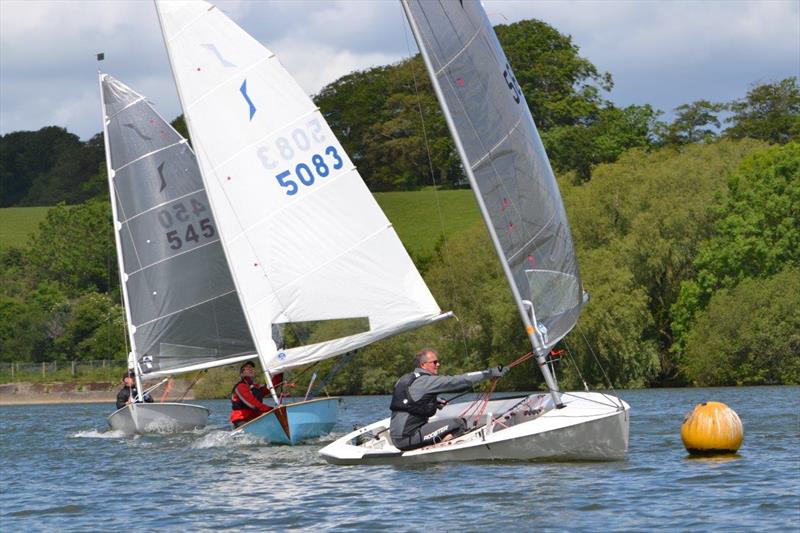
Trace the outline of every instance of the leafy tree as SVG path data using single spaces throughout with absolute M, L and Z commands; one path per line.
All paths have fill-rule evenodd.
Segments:
M 558 172 L 574 171 L 576 184 L 591 179 L 593 167 L 601 163 L 613 162 L 626 150 L 638 147 L 646 148 L 652 145 L 659 112 L 653 110 L 650 105 L 640 106 L 633 105 L 621 109 L 608 104 L 592 119 L 580 124 L 555 127 L 541 135 L 554 169 Z
M 184 115 L 182 114 L 173 119 L 174 120 L 169 124 L 183 137 L 189 140 L 189 135 L 188 128 L 186 124 Z
M 81 150 L 81 142 L 77 136 L 60 127 L 51 126 L 35 131 L 19 131 L 0 136 L 0 207 L 5 207 L 19 205 L 28 194 L 29 190 L 37 178 L 45 174 L 60 160 L 67 160 Z M 28 206 L 36 204 L 28 202 Z
M 110 207 L 107 202 L 91 200 L 85 203 L 74 206 L 58 205 L 48 211 L 45 221 L 41 223 L 39 231 L 32 239 L 30 249 L 30 262 L 38 279 L 59 281 L 69 292 L 69 297 L 75 297 L 88 290 L 97 290 L 106 292 L 116 288 L 118 284 L 118 275 L 116 271 L 115 249 L 110 212 Z
M 662 143 L 670 145 L 682 145 L 701 142 L 715 139 L 721 124 L 718 115 L 724 108 L 723 104 L 713 103 L 707 100 L 701 100 L 688 104 L 683 104 L 675 108 L 676 116 L 672 123 L 664 127 L 661 133 Z
M 657 343 L 648 332 L 652 327 L 653 318 L 648 306 L 648 295 L 644 287 L 638 284 L 619 254 L 609 248 L 592 250 L 580 256 L 585 290 L 591 294 L 591 299 L 582 313 L 577 328 L 567 337 L 566 342 L 572 357 L 567 359 L 562 380 L 565 386 L 571 388 L 579 387 L 584 380 L 592 387 L 604 388 L 610 385 L 628 387 L 644 387 L 656 378 L 660 370 L 660 363 Z
M 757 141 L 726 142 L 707 145 L 687 145 L 680 153 L 669 147 L 653 151 L 633 150 L 626 152 L 616 163 L 598 166 L 591 181 L 576 187 L 562 184 L 562 191 L 585 278 L 593 267 L 583 259 L 589 251 L 597 249 L 611 251 L 618 257 L 616 264 L 610 266 L 634 277 L 626 291 L 642 290 L 646 296 L 649 316 L 641 333 L 646 340 L 655 342 L 661 358 L 657 382 L 670 383 L 681 377 L 669 349 L 673 341 L 670 307 L 677 299 L 682 282 L 693 276 L 693 263 L 700 244 L 712 235 L 714 217 L 707 207 L 726 191 L 726 178 L 745 157 L 764 147 Z M 593 297 L 592 305 L 605 305 L 604 297 Z M 643 363 L 641 369 L 652 368 Z M 585 280 L 589 287 L 591 277 Z
M 681 352 L 693 318 L 704 307 L 717 289 L 734 287 L 745 278 L 771 276 L 789 264 L 800 264 L 800 148 L 800 143 L 795 142 L 758 153 L 745 160 L 728 182 L 728 195 L 714 210 L 719 213 L 714 236 L 702 245 L 694 264 L 697 274 L 681 286 L 679 299 L 673 308 L 673 327 L 678 341 L 674 351 Z
M 547 23 L 537 20 L 524 20 L 508 25 L 497 25 L 495 31 L 514 70 L 514 74 L 522 89 L 538 128 L 545 130 L 559 126 L 568 126 L 585 123 L 587 118 L 598 114 L 605 103 L 600 94 L 601 90 L 607 92 L 614 88 L 610 73 L 600 73 L 590 61 L 579 56 L 579 47 L 572 42 L 571 36 L 564 35 Z
M 778 384 L 800 384 L 800 270 L 795 264 L 772 276 L 763 279 L 751 278 L 743 281 L 734 288 L 720 290 L 712 296 L 707 307 L 699 312 L 687 336 L 685 365 L 687 376 L 693 384 L 704 386 Z
M 75 149 L 61 152 L 51 168 L 35 178 L 27 194 L 21 203 L 25 205 L 52 205 L 61 201 L 71 204 L 80 203 L 99 191 L 88 189 L 85 183 L 91 176 L 96 175 L 101 168 L 105 169 L 104 158 L 104 147 L 102 134 L 98 134 L 85 143 L 80 143 Z
M 63 360 L 81 360 L 126 359 L 124 320 L 121 306 L 113 303 L 108 295 L 89 291 L 70 305 L 69 315 L 63 323 L 63 332 L 55 340 L 55 350 Z
M 44 341 L 46 336 L 42 328 L 43 316 L 36 309 L 26 304 L 23 299 L 0 294 L 0 361 L 6 362 L 17 361 L 33 361 L 35 347 Z
M 800 136 L 800 88 L 797 77 L 790 77 L 778 82 L 756 85 L 749 90 L 745 98 L 729 103 L 728 108 L 734 114 L 725 121 L 732 124 L 725 132 L 726 136 L 733 138 L 749 137 L 779 144 L 784 144 Z

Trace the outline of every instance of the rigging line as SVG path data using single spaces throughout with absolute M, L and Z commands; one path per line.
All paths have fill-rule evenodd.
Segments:
M 500 378 L 494 378 L 489 389 L 483 393 L 483 398 L 479 400 L 482 402 L 481 408 L 477 414 L 478 417 L 482 416 L 484 411 L 490 400 L 492 395 L 496 388 Z M 531 358 L 535 355 L 532 351 L 518 358 L 506 366 L 510 369 Z M 474 404 L 478 405 L 478 400 L 476 400 Z M 464 411 L 465 414 L 469 409 L 469 408 Z
M 309 398 L 317 397 L 327 387 L 337 374 L 343 370 L 358 354 L 358 349 L 354 349 L 339 357 L 328 373 L 316 386 L 309 396 Z
M 584 377 L 581 372 L 577 362 L 577 358 L 573 355 L 569 345 L 566 340 L 567 339 L 562 339 L 568 355 L 570 359 L 571 363 L 574 367 L 580 378 L 584 386 L 584 390 L 588 392 L 589 388 L 587 383 Z
M 603 366 L 600 362 L 591 345 L 581 329 L 580 333 L 583 339 L 594 359 L 601 371 L 609 387 L 616 397 L 618 398 L 618 394 L 615 389 Z M 605 393 L 598 391 L 601 394 L 608 399 Z M 623 400 L 619 399 L 620 403 Z
M 566 396 L 570 397 L 577 398 L 583 401 L 593 403 L 607 407 L 614 407 L 618 409 L 618 410 L 622 409 L 622 405 L 614 400 L 619 400 L 621 403 L 621 399 L 609 397 L 598 390 L 598 394 L 602 395 L 609 403 L 604 402 L 585 397 L 575 393 L 571 392 L 565 392 L 561 391 L 562 396 Z
M 505 366 L 510 369 L 535 356 L 534 352 L 529 352 Z M 472 392 L 475 392 L 474 387 L 457 395 L 445 400 L 446 404 L 450 403 L 455 400 L 463 396 Z M 479 396 L 473 402 L 477 401 L 485 392 L 481 392 Z M 494 380 L 497 381 L 497 379 Z
M 414 59 L 411 54 L 409 38 L 408 37 L 408 27 L 405 23 L 405 16 L 401 6 L 400 10 L 402 23 L 405 29 L 404 34 L 412 77 L 414 84 L 414 89 L 417 100 L 417 105 L 429 169 L 430 177 L 434 187 L 434 197 L 436 204 L 442 239 L 442 244 L 444 251 L 443 258 L 447 266 L 451 288 L 454 294 L 456 293 L 455 269 L 450 258 L 449 248 L 445 228 L 444 217 L 435 176 L 433 163 L 421 101 L 418 84 L 416 70 L 414 67 Z M 461 332 L 461 337 L 464 347 L 464 353 L 465 357 L 469 357 L 469 351 L 466 330 L 466 326 L 455 316 Z
M 189 386 L 183 393 L 177 401 L 179 402 L 183 400 L 184 398 L 188 393 L 195 385 L 204 374 L 208 372 L 208 368 L 204 370 L 200 371 L 194 379 Z

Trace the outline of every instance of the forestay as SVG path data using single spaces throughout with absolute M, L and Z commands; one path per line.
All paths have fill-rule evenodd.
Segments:
M 110 189 L 114 206 L 115 227 L 126 300 L 126 309 L 136 356 L 142 373 L 170 373 L 221 365 L 252 357 L 255 349 L 225 258 L 194 154 L 188 144 L 155 110 L 142 96 L 109 75 L 100 74 Z
M 262 360 L 270 370 L 279 370 L 334 356 L 441 317 L 439 308 L 391 226 L 318 109 L 272 54 L 213 6 L 204 2 L 156 2 L 161 25 L 184 111 L 232 271 Z M 369 331 L 323 343 L 277 352 L 270 337 L 270 324 L 352 318 L 369 318 Z
M 464 162 L 471 170 L 472 186 L 483 203 L 482 209 L 488 228 L 496 235 L 495 242 L 501 260 L 507 263 L 507 274 L 520 299 L 528 322 L 536 327 L 537 351 L 544 354 L 574 327 L 584 300 L 569 227 L 556 181 L 524 97 L 490 23 L 479 3 L 473 0 L 432 2 L 428 1 L 404 0 L 404 6 L 430 70 L 441 90 L 442 105 L 451 117 L 455 136 L 462 146 Z

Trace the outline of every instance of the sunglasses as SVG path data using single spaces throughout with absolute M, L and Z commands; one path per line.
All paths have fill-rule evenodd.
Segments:
M 436 366 L 440 366 L 440 362 L 438 360 L 435 360 L 431 361 L 427 361 L 426 364 L 429 363 L 431 363 L 435 365 Z

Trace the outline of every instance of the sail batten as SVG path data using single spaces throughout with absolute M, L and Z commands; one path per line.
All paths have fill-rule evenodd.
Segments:
M 161 152 L 169 149 L 173 147 L 181 144 L 186 141 L 178 141 L 174 143 L 157 149 L 151 152 L 143 154 L 137 158 L 115 169 L 115 173 L 116 172 L 124 170 L 127 166 L 132 165 L 143 159 L 156 155 Z
M 179 200 L 190 197 L 199 193 L 201 193 L 205 190 L 201 188 L 189 192 L 179 197 L 169 200 L 165 201 L 162 203 L 154 205 L 146 210 L 135 214 L 128 217 L 126 214 L 121 220 L 121 222 L 130 222 L 143 215 L 145 215 L 150 212 L 168 205 L 175 200 Z

